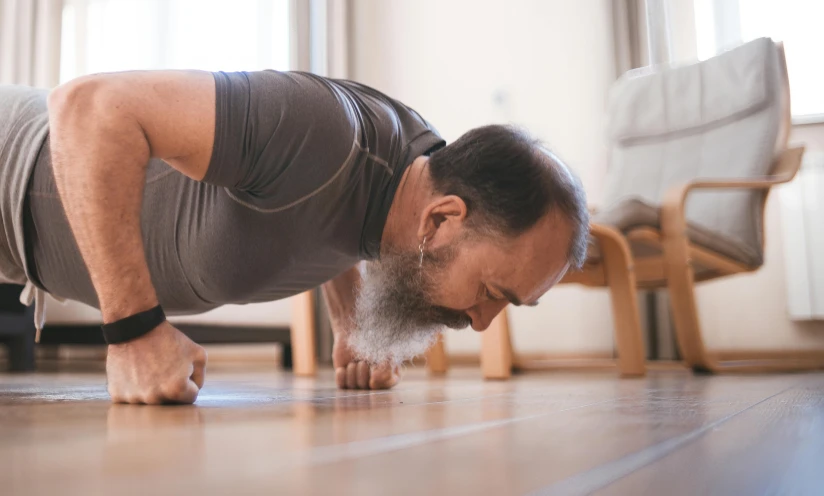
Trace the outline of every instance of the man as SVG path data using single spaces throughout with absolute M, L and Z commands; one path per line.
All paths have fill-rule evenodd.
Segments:
M 40 302 L 45 291 L 101 308 L 108 345 L 108 388 L 113 401 L 131 403 L 193 402 L 204 382 L 206 352 L 165 320 L 165 313 L 201 312 L 224 304 L 266 301 L 287 297 L 323 284 L 335 331 L 334 363 L 338 385 L 347 388 L 387 388 L 397 383 L 397 364 L 423 351 L 443 327 L 485 329 L 507 303 L 531 305 L 585 256 L 588 216 L 581 187 L 560 161 L 521 132 L 501 125 L 474 129 L 447 147 L 434 129 L 412 109 L 364 85 L 293 72 L 212 73 L 193 71 L 156 71 L 90 75 L 70 82 L 49 93 L 20 87 L 0 87 L 0 211 L 4 229 L 0 245 L 0 280 L 33 286 Z M 357 266 L 362 259 L 370 261 L 362 275 Z

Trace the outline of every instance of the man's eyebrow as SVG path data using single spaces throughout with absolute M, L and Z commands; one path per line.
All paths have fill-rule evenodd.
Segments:
M 495 286 L 513 306 L 528 306 L 532 307 L 537 306 L 539 302 L 537 301 L 530 303 L 523 303 L 511 290 Z

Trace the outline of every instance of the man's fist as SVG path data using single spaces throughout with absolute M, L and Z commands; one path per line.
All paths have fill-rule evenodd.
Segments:
M 108 346 L 107 368 L 108 390 L 113 402 L 134 404 L 193 403 L 203 385 L 207 356 L 205 350 L 191 340 L 168 322 L 164 323 L 142 337 L 125 343 Z
M 335 340 L 333 348 L 333 365 L 335 369 L 336 382 L 338 387 L 344 389 L 390 389 L 399 382 L 399 369 L 388 364 L 371 365 L 364 361 L 355 360 L 354 355 L 346 342 L 345 336 L 335 334 Z

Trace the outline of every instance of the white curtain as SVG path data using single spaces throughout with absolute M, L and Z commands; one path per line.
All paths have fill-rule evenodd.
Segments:
M 613 27 L 613 43 L 615 54 L 616 78 L 630 70 L 645 66 L 649 63 L 646 22 L 646 2 L 642 0 L 611 0 Z
M 48 88 L 56 86 L 59 80 L 62 7 L 62 0 L 0 0 L 0 84 L 17 84 Z
M 293 0 L 293 37 L 292 53 L 294 69 L 308 71 L 327 77 L 344 79 L 348 78 L 349 25 L 350 0 Z

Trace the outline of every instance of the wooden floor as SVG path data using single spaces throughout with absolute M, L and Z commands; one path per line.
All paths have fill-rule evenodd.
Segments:
M 59 373 L 0 377 L 0 494 L 7 495 L 204 495 L 209 494 L 438 495 L 579 494 L 628 495 L 767 494 L 824 495 L 824 374 L 703 377 L 681 372 L 653 372 L 647 379 L 621 380 L 610 373 L 531 373 L 507 382 L 482 382 L 476 369 L 453 372 L 447 380 L 427 379 L 421 370 L 409 371 L 401 386 L 390 392 L 337 391 L 328 370 L 317 380 L 299 380 L 280 372 L 212 372 L 195 407 L 140 407 L 108 404 L 102 373 Z

